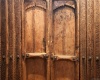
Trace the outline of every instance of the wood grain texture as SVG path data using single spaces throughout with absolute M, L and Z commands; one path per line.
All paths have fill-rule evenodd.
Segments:
M 1 35 L 2 33 L 1 40 L 1 44 L 2 42 L 1 47 L 1 53 L 2 57 L 6 57 L 6 46 L 7 48 L 6 43 L 7 45 L 6 40 L 6 0 L 1 0 L 1 7 L 2 5 L 1 10 L 1 17 L 2 15 L 1 20 Z M 1 80 L 6 80 L 6 59 L 4 58 L 2 58 L 2 62 L 1 73 L 2 71 L 1 76 Z
M 35 28 L 35 40 L 34 44 L 35 46 L 35 50 L 33 51 L 38 52 L 44 52 L 45 48 L 45 43 L 44 45 L 46 39 L 45 34 L 45 26 L 46 22 L 45 17 L 45 11 L 41 9 L 36 8 L 35 11 L 36 12 L 32 12 L 36 14 L 34 14 Z M 41 15 L 42 15 L 42 16 L 41 17 Z M 40 30 L 40 28 L 41 28 L 41 29 Z M 41 34 L 41 35 L 40 36 L 40 34 Z M 44 43 L 43 42 L 44 40 Z M 38 44 L 38 45 L 37 46 L 37 44 Z
M 100 7 L 99 7 L 99 27 L 100 27 Z M 98 73 L 100 72 L 100 59 L 99 60 L 98 70 L 99 70 Z M 100 78 L 100 74 L 97 76 L 97 78 Z M 99 57 L 100 58 L 100 51 L 98 55 Z M 99 34 L 100 34 L 100 28 L 99 28 Z M 99 5 L 100 5 L 100 1 L 99 1 Z M 100 46 L 100 43 L 99 43 L 99 46 Z M 100 38 L 100 37 L 99 38 Z M 99 39 L 100 40 L 100 39 Z
M 93 45 L 94 42 L 93 37 L 94 37 L 93 33 L 94 25 L 94 13 L 93 15 L 94 11 L 93 7 L 94 1 L 95 0 L 87 0 L 87 80 L 91 80 L 93 77 L 93 70 L 94 72 L 93 65 L 93 51 L 94 51 L 93 46 L 94 44 Z
M 0 0 L 0 80 L 99 80 L 100 78 L 100 49 L 99 51 L 100 43 L 100 10 L 99 5 L 100 7 L 100 1 L 98 0 L 46 0 Z M 34 57 L 34 55 L 37 56 L 44 53 L 49 54 L 49 58 L 44 60 L 43 56 L 39 57 Z M 77 62 L 73 61 L 73 56 L 75 57 L 79 57 L 80 59 L 80 64 L 77 60 Z M 26 53 L 31 53 L 32 55 L 26 58 L 21 54 L 28 54 Z M 56 57 L 55 60 L 51 60 L 53 55 Z
M 25 11 L 25 44 L 26 52 L 28 53 L 29 52 L 33 52 L 33 46 L 34 48 L 33 43 L 33 36 L 34 38 L 33 34 L 33 30 L 32 21 L 33 23 L 35 22 L 31 19 L 33 18 L 32 7 L 29 11 L 28 9 L 26 13 Z M 27 26 L 28 26 L 28 27 L 27 28 Z M 28 39 L 28 40 L 27 41 L 27 39 Z
M 79 48 L 80 50 L 79 42 L 80 38 L 79 40 L 79 29 L 80 31 L 79 22 L 79 15 L 80 13 L 79 8 L 80 10 L 79 4 L 79 0 L 76 0 L 75 3 L 75 8 L 76 6 L 75 13 L 75 20 L 76 24 L 75 27 L 76 25 L 75 34 L 76 34 L 75 37 L 76 38 L 75 41 L 76 42 L 75 45 L 75 56 L 77 56 L 80 61 L 80 57 Z M 79 78 L 79 70 L 80 72 L 79 67 L 80 69 L 79 65 L 80 65 L 79 61 L 75 63 L 75 74 L 76 72 L 75 80 L 79 80 L 80 76 Z
M 59 8 L 59 10 L 56 10 L 54 14 L 54 53 L 56 54 L 69 55 L 73 55 L 75 50 L 74 51 L 75 47 L 75 19 L 74 10 L 69 9 L 71 8 L 64 7 L 63 8 Z
M 46 47 L 46 52 L 50 55 L 52 54 L 52 41 L 53 43 L 52 38 L 52 0 L 47 0 L 47 16 L 46 20 L 47 22 L 46 23 L 48 27 L 47 26 L 47 30 L 46 35 L 47 33 L 46 37 L 47 35 L 46 40 L 47 40 L 46 43 L 47 44 Z M 48 60 L 47 69 L 47 80 L 52 80 L 53 76 L 51 75 L 53 75 L 52 70 L 52 62 L 50 56 L 49 56 Z
M 33 36 L 33 26 L 32 26 L 32 22 L 34 21 L 32 19 L 33 18 L 33 13 L 32 13 L 33 11 L 32 11 L 32 8 L 30 10 L 27 10 L 27 12 L 25 11 L 25 22 L 26 24 L 25 24 L 25 47 L 26 49 L 25 49 L 26 51 L 25 52 L 33 52 L 33 48 L 34 46 L 33 46 L 33 38 L 34 36 Z M 27 80 L 30 80 L 30 77 L 28 72 L 32 72 L 29 70 L 27 65 L 30 65 L 30 62 L 33 62 L 32 60 L 29 60 L 26 62 L 26 71 L 27 71 L 27 75 L 26 75 L 27 76 Z M 29 64 L 27 64 L 27 62 L 29 62 Z M 31 66 L 35 64 L 32 63 L 32 65 Z M 29 47 L 29 46 L 31 46 Z M 29 49 L 28 49 L 29 48 Z M 32 78 L 31 78 L 32 79 Z
M 99 63 L 98 70 L 99 70 L 98 73 L 100 73 L 100 49 L 98 55 L 99 56 L 99 60 L 98 65 Z M 100 7 L 99 9 L 99 35 L 100 33 Z M 100 74 L 98 74 L 98 78 L 100 78 Z M 100 5 L 100 0 L 99 2 L 99 7 Z M 99 44 L 100 46 L 100 42 L 99 40 Z M 100 41 L 100 36 L 99 39 Z M 98 4 L 98 3 L 97 2 L 97 4 Z
M 24 0 L 22 0 L 21 4 L 22 2 L 22 9 L 21 7 L 22 11 L 22 15 L 21 13 L 22 19 L 22 35 L 21 33 L 22 37 L 21 41 L 22 43 L 22 47 L 21 45 L 22 49 L 22 55 L 25 55 L 25 40 L 24 42 L 25 38 L 25 35 L 24 37 L 25 33 L 24 30 L 25 32 L 25 19 L 24 15 L 25 17 L 24 8 Z M 26 80 L 26 65 L 25 60 L 26 59 L 22 58 L 22 80 Z
M 1 62 L 2 64 L 1 59 L 2 61 L 1 52 L 1 0 L 0 1 L 0 80 L 1 80 Z
M 37 6 L 33 6 L 35 7 L 30 7 L 30 8 L 25 10 L 25 46 L 26 50 L 25 48 L 26 52 L 25 50 L 26 54 L 27 52 L 32 53 L 41 53 L 46 52 L 46 43 L 45 45 L 46 37 L 46 31 L 45 33 L 46 25 L 46 13 L 45 9 L 42 8 Z M 40 58 L 29 58 L 31 59 L 27 59 L 26 62 L 26 68 L 27 76 L 27 80 L 33 80 L 31 79 L 36 80 L 46 80 L 47 76 L 46 78 L 47 74 L 46 75 L 47 71 L 47 64 L 46 60 L 44 60 Z
M 99 51 L 100 46 L 99 42 L 100 38 L 100 32 L 99 34 L 100 26 L 100 18 L 99 20 L 100 15 L 100 11 L 98 6 L 100 6 L 99 3 L 100 5 L 100 1 L 98 0 L 95 2 L 94 0 L 94 78 L 95 78 L 99 79 L 100 77 L 99 73 L 100 71 L 100 67 L 99 67 L 100 65 L 100 61 L 97 60 L 97 57 L 100 57 L 99 54 L 100 56 L 100 49 Z
M 62 6 L 68 6 L 72 8 L 75 8 L 75 5 L 73 0 L 69 0 L 61 1 L 63 0 L 55 1 L 57 0 L 54 1 L 53 10 L 54 10 Z
M 9 58 L 9 62 L 8 66 L 9 64 L 8 71 L 8 80 L 13 80 L 13 61 L 14 47 L 14 18 L 12 14 L 14 14 L 13 11 L 13 7 L 12 6 L 14 5 L 12 0 L 9 0 L 8 3 L 8 23 L 9 37 L 9 44 L 8 42 L 9 47 L 8 54 Z
M 16 80 L 20 80 L 21 78 L 21 71 L 20 73 L 21 67 L 21 9 L 20 0 L 14 0 L 14 4 L 15 2 L 14 7 L 15 17 L 14 15 L 15 19 L 15 59 L 16 63 L 15 61 L 16 65 L 16 71 L 15 76 L 16 74 Z
M 7 67 L 8 63 L 8 49 L 9 45 L 8 42 L 9 44 L 8 37 L 9 37 L 8 34 L 8 1 L 6 1 L 6 80 L 8 80 L 8 65 Z
M 53 17 L 53 49 L 54 47 L 53 51 L 54 55 L 69 55 L 67 56 L 75 55 L 75 27 L 76 29 L 75 24 L 75 14 L 74 9 L 69 7 L 65 5 L 64 6 L 60 6 L 60 7 L 54 10 Z M 57 80 L 74 80 L 75 78 L 75 73 L 74 75 L 75 71 L 74 73 L 75 69 L 74 66 L 75 66 L 73 62 L 62 60 L 58 61 L 54 61 L 54 78 L 52 79 Z M 56 4 L 53 5 L 57 5 L 60 4 L 58 0 L 58 3 L 56 0 Z M 71 73 L 70 71 L 71 68 Z M 67 2 L 66 3 L 67 5 Z
M 87 42 L 86 41 L 86 29 L 87 31 L 86 26 L 86 14 L 87 16 L 86 11 L 86 0 L 80 0 L 80 3 L 79 8 L 80 6 L 79 12 L 80 10 L 79 17 L 79 21 L 80 31 L 79 36 L 80 34 L 80 80 L 86 80 L 86 75 L 87 77 L 86 72 L 86 49 L 87 51 L 86 46 Z

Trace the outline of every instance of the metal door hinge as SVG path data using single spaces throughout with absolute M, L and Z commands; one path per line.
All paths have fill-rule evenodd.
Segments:
M 23 58 L 27 59 L 28 58 L 37 58 L 35 57 L 41 58 L 48 59 L 49 55 L 46 53 L 27 53 L 23 55 L 22 54 Z
M 75 56 L 71 56 L 63 55 L 51 55 L 51 59 L 54 60 L 64 60 L 75 61 L 79 61 L 79 58 Z

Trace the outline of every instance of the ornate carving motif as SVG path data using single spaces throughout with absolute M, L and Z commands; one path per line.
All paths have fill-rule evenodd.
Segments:
M 35 7 L 35 6 L 38 7 L 45 9 L 46 9 L 46 5 L 47 7 L 46 2 L 45 0 L 35 0 L 37 1 L 34 0 L 32 1 L 25 2 L 25 10 L 26 10 L 30 8 Z
M 55 9 L 60 7 L 63 6 L 67 6 L 75 9 L 75 1 L 69 0 L 70 1 L 63 0 L 65 1 L 54 1 L 53 6 L 53 10 L 55 10 Z

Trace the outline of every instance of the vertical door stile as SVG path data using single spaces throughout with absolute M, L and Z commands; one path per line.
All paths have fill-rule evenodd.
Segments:
M 99 58 L 100 58 L 99 53 L 100 55 L 100 48 L 99 50 L 100 46 L 99 42 L 100 38 L 100 32 L 99 34 L 100 28 L 100 22 L 99 18 L 100 14 L 100 9 L 99 11 L 100 8 L 97 6 L 100 6 L 99 3 L 100 5 L 100 1 L 98 0 L 96 1 L 94 1 L 94 57 L 93 55 L 94 59 L 94 79 L 99 79 L 100 78 L 99 71 L 100 73 L 100 68 L 99 67 L 100 63 Z
M 1 44 L 2 42 L 1 47 L 1 51 L 2 61 L 1 74 L 1 80 L 6 80 L 6 55 L 7 51 L 6 53 L 7 45 L 7 41 L 6 43 L 7 39 L 6 34 L 6 28 L 7 30 L 6 25 L 6 0 L 1 0 L 1 7 L 2 5 L 1 10 L 1 31 L 2 29 L 1 34 L 2 34 L 1 37 Z
M 78 60 L 80 59 L 79 48 L 79 39 L 80 41 L 79 36 L 79 29 L 80 31 L 79 24 L 79 12 L 80 14 L 79 9 L 79 0 L 76 0 L 75 3 L 76 8 L 75 13 L 76 17 L 75 15 L 76 20 L 75 18 L 76 22 L 76 27 L 75 31 L 76 35 L 75 34 L 76 41 L 75 46 L 76 44 L 75 49 L 75 53 L 78 58 Z M 76 63 L 75 62 L 76 70 L 75 68 L 76 77 L 75 75 L 75 80 L 79 80 L 79 65 L 80 65 L 79 61 Z
M 1 62 L 2 64 L 1 59 L 1 0 L 0 1 L 0 80 L 1 80 Z
M 5 8 L 6 12 L 6 80 L 8 80 L 8 65 L 7 67 L 8 63 L 8 46 L 9 48 L 8 43 L 9 43 L 8 38 L 9 37 L 8 34 L 9 33 L 8 28 L 8 1 L 6 0 L 6 10 Z
M 8 63 L 8 1 L 6 1 L 6 10 L 5 8 L 6 12 L 6 80 L 8 80 L 8 65 L 7 67 Z
M 22 9 L 21 7 L 22 11 L 22 40 L 21 38 L 22 42 L 22 77 L 23 75 L 22 80 L 26 80 L 26 65 L 24 55 L 25 57 L 25 35 L 24 37 L 25 33 L 25 13 L 24 9 L 25 11 L 24 6 L 24 0 L 22 0 L 21 5 L 22 3 Z
M 87 0 L 87 80 L 91 80 L 93 77 L 93 70 L 94 72 L 93 65 L 93 55 L 94 51 L 93 47 L 94 43 L 94 38 L 93 40 L 94 36 L 93 33 L 94 35 L 94 16 L 93 12 L 94 14 L 94 9 L 93 4 L 94 6 L 94 0 Z
M 50 69 L 49 72 L 50 70 L 50 80 L 53 80 L 55 78 L 53 76 L 54 72 L 53 74 L 53 69 L 54 65 L 53 67 L 53 60 L 52 62 L 51 57 L 53 54 L 53 36 L 52 38 L 53 32 L 52 34 L 53 29 L 52 26 L 53 28 L 52 22 L 53 18 L 53 14 L 52 11 L 53 13 L 52 8 L 53 3 L 52 5 L 53 0 L 48 0 L 48 40 L 49 48 L 50 62 L 50 67 L 49 65 Z
M 98 73 L 99 72 L 98 78 L 100 79 L 100 49 L 99 50 L 99 54 L 98 52 L 99 60 L 97 58 L 97 61 L 99 62 L 98 69 L 99 67 L 98 71 L 99 69 Z M 99 8 L 99 40 L 100 40 L 100 6 Z M 99 7 L 100 5 L 100 0 L 99 2 Z M 100 41 L 99 41 L 99 45 L 100 45 Z M 100 48 L 100 46 L 98 47 Z M 98 4 L 98 3 L 97 2 L 97 4 Z
M 86 7 L 87 7 L 86 4 L 86 0 L 80 0 L 79 3 L 80 1 L 79 5 L 80 3 L 79 7 L 80 7 L 79 11 L 80 10 L 79 16 L 79 20 L 80 32 L 80 80 L 86 80 L 86 49 L 87 51 L 86 46 L 86 42 L 87 44 L 86 39 L 86 29 L 87 31 L 86 26 L 86 22 L 87 24 L 86 20 L 87 22 L 86 17 L 86 12 L 87 14 Z
M 13 80 L 16 80 L 16 56 L 15 47 L 16 43 L 15 45 L 16 39 L 15 34 L 16 36 L 15 25 L 15 9 L 14 11 L 15 7 L 14 8 L 15 4 L 14 0 L 12 1 L 12 5 L 13 9 L 12 7 L 13 12 L 12 10 L 13 16 L 12 14 L 13 19 L 12 17 L 13 23 L 13 56 L 12 54 L 13 58 Z
M 51 16 L 50 14 L 50 1 L 53 1 L 51 0 L 45 0 L 47 1 L 47 5 L 46 16 L 46 22 L 47 20 L 46 25 L 46 32 L 45 30 L 46 34 L 46 52 L 48 55 L 49 56 L 47 62 L 47 80 L 50 80 L 50 65 L 51 67 L 50 62 L 51 62 L 50 59 L 51 52 L 50 49 L 50 39 L 51 41 L 50 37 L 51 39 L 50 35 L 50 31 L 51 27 L 50 28 L 51 24 L 50 22 L 52 14 Z
M 15 49 L 14 51 L 15 47 L 14 49 L 14 15 L 13 17 L 14 13 L 13 14 L 14 10 L 13 8 L 14 8 L 13 4 L 14 6 L 14 1 L 10 0 L 8 2 L 8 30 L 9 34 L 8 32 L 9 38 L 8 39 L 9 43 L 8 46 L 9 44 L 8 53 L 8 62 L 9 60 L 8 65 L 8 80 L 12 80 L 10 79 L 14 80 L 13 77 L 14 77 L 13 73 L 14 65 L 13 67 L 14 62 L 13 64 L 13 59 L 14 55 L 13 57 L 14 53 Z
M 15 55 L 16 67 L 16 71 L 15 75 L 17 80 L 20 80 L 21 78 L 21 74 L 20 69 L 21 71 L 21 9 L 20 5 L 21 7 L 20 2 L 22 0 L 14 0 L 14 4 L 15 2 L 14 6 L 15 16 L 14 15 L 15 19 L 15 41 L 16 39 L 15 44 Z

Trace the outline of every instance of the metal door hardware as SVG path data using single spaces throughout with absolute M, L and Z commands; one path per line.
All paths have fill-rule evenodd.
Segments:
M 54 61 L 55 60 L 57 60 L 57 56 L 55 56 L 51 55 L 51 59 Z
M 3 60 L 6 58 L 4 54 L 2 57 Z
M 75 56 L 71 56 L 63 55 L 54 55 L 50 57 L 52 58 L 50 59 L 55 60 L 66 60 L 75 61 L 79 61 L 79 58 Z
M 88 60 L 91 61 L 92 59 L 91 55 L 90 57 L 89 55 Z
M 13 56 L 11 55 L 10 54 L 9 59 L 12 60 Z
M 99 57 L 96 57 L 96 61 L 99 61 Z
M 25 58 L 33 58 L 37 57 L 46 59 L 50 56 L 46 53 L 26 53 L 26 54 L 22 56 Z
M 20 57 L 21 56 L 17 55 L 17 59 L 20 59 Z
M 82 56 L 82 59 L 85 60 L 85 56 Z

